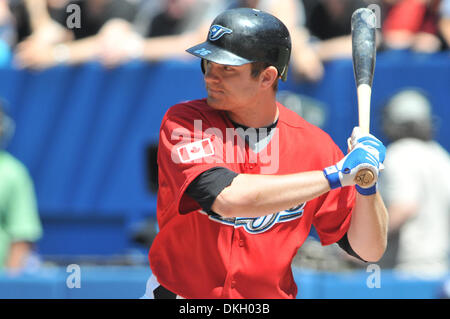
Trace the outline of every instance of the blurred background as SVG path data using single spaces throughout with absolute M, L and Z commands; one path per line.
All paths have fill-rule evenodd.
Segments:
M 186 48 L 205 39 L 212 19 L 226 8 L 245 6 L 268 11 L 280 18 L 291 31 L 293 48 L 288 81 L 279 85 L 278 100 L 331 135 L 345 154 L 346 140 L 357 123 L 356 91 L 351 58 L 350 16 L 356 8 L 367 7 L 376 12 L 378 47 L 372 98 L 371 132 L 388 146 L 386 168 L 380 179 L 380 189 L 390 212 L 388 251 L 377 265 L 363 264 L 346 255 L 335 245 L 321 247 L 314 229 L 294 259 L 293 270 L 299 289 L 298 298 L 445 298 L 449 297 L 450 156 L 450 125 L 445 124 L 450 118 L 450 0 L 445 0 L 171 0 L 0 0 L 0 298 L 138 298 L 144 294 L 146 280 L 151 273 L 146 255 L 157 231 L 156 214 L 157 169 L 156 156 L 160 122 L 167 109 L 180 101 L 201 98 L 206 94 L 199 62 L 184 52 Z

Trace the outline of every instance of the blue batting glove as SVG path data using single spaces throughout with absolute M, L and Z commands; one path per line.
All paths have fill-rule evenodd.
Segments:
M 374 175 L 376 177 L 372 183 L 364 187 L 357 185 L 355 185 L 357 190 L 361 195 L 371 195 L 377 192 L 377 185 L 376 183 L 379 173 L 384 167 L 382 163 L 384 161 L 386 150 L 381 141 L 380 141 L 370 134 L 364 135 L 359 134 L 359 128 L 355 128 L 349 143 L 350 152 L 340 161 L 335 165 L 328 167 L 324 169 L 324 174 L 328 181 L 332 189 L 344 186 L 349 186 L 355 184 L 355 175 L 362 169 L 369 169 Z
M 363 134 L 359 127 L 355 127 L 352 132 L 352 136 L 350 137 L 349 142 L 350 151 L 354 149 L 358 143 L 362 143 L 372 149 L 374 156 L 378 151 L 378 159 L 381 164 L 383 163 L 385 159 L 386 149 L 382 142 L 374 136 L 370 134 Z M 385 167 L 381 165 L 382 169 Z

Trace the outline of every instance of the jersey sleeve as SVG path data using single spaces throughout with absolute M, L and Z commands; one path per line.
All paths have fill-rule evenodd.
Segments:
M 329 245 L 338 242 L 345 234 L 350 226 L 351 216 L 355 199 L 356 191 L 354 186 L 348 186 L 335 189 L 319 197 L 318 206 L 313 219 L 313 225 L 316 230 L 322 244 L 323 245 Z M 328 153 L 327 165 L 331 165 L 339 161 L 344 156 L 341 150 L 333 143 L 331 143 Z
M 217 197 L 226 187 L 230 185 L 233 180 L 238 174 L 224 167 L 214 167 L 202 173 L 193 180 L 187 188 L 186 193 L 192 198 L 198 202 L 205 212 L 212 212 L 212 205 Z
M 229 168 L 223 159 L 223 142 L 219 134 L 214 134 L 214 130 L 208 130 L 208 121 L 201 121 L 202 129 L 197 128 L 199 120 L 194 120 L 192 114 L 188 117 L 180 116 L 168 113 L 163 120 L 160 132 L 160 137 L 158 149 L 159 184 L 158 201 L 158 210 L 164 212 L 166 209 L 173 208 L 181 214 L 192 212 L 201 208 L 198 202 L 196 201 L 185 192 L 190 183 L 202 173 L 214 167 L 222 167 Z M 202 119 L 201 114 L 198 119 Z
M 335 243 L 344 236 L 350 226 L 351 216 L 355 198 L 355 188 L 349 186 L 333 190 L 324 195 L 322 204 L 319 210 L 315 215 L 313 220 L 313 224 L 319 236 L 322 245 L 329 245 Z

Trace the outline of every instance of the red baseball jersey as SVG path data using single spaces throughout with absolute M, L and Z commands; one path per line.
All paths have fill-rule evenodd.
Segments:
M 342 152 L 325 132 L 307 122 L 295 113 L 278 103 L 279 117 L 276 129 L 272 130 L 266 144 L 257 152 L 250 148 L 227 117 L 225 112 L 212 109 L 204 99 L 177 104 L 169 109 L 162 121 L 158 154 L 159 176 L 159 188 L 157 200 L 157 217 L 160 230 L 152 244 L 149 254 L 150 267 L 160 284 L 178 295 L 187 298 L 296 298 L 297 288 L 291 270 L 292 259 L 309 234 L 313 224 L 323 245 L 335 243 L 348 231 L 355 196 L 354 187 L 347 187 L 333 190 L 313 200 L 298 205 L 288 210 L 257 218 L 224 218 L 203 212 L 199 204 L 185 193 L 187 187 L 200 174 L 213 167 L 223 166 L 237 173 L 279 175 L 318 170 L 334 164 L 343 157 Z

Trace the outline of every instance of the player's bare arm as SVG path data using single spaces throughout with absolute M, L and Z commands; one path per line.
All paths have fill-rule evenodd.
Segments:
M 352 213 L 352 217 L 349 229 L 347 235 L 350 244 L 353 250 L 364 260 L 370 262 L 376 262 L 382 257 L 385 251 L 387 243 L 388 215 L 385 205 L 379 193 L 367 196 L 358 193 L 356 199 L 355 205 Z
M 321 171 L 301 173 L 281 176 L 273 176 L 241 174 L 234 179 L 231 185 L 223 190 L 217 198 L 212 207 L 215 212 L 225 217 L 257 217 L 288 209 L 300 203 L 308 201 L 329 191 L 331 187 Z M 371 262 L 378 261 L 385 252 L 387 241 L 387 234 L 388 214 L 381 196 L 377 193 L 367 196 L 358 193 L 352 215 L 350 227 L 347 233 L 348 239 L 352 248 L 363 260 Z
M 312 171 L 295 174 L 283 175 L 268 175 L 240 174 L 233 180 L 232 184 L 224 189 L 216 199 L 212 207 L 213 211 L 224 217 L 257 217 L 274 213 L 288 209 L 317 197 L 325 193 L 330 190 L 330 186 L 322 171 Z
M 314 171 L 296 174 L 280 176 L 273 176 L 242 174 L 237 176 L 229 187 L 225 188 L 217 198 L 212 207 L 215 212 L 225 217 L 256 217 L 284 210 L 319 196 L 330 190 L 328 182 L 321 171 Z M 367 196 L 358 193 L 352 215 L 350 227 L 347 233 L 348 239 L 352 248 L 363 260 L 371 262 L 378 261 L 385 252 L 387 241 L 387 234 L 388 214 L 383 201 L 379 193 Z

